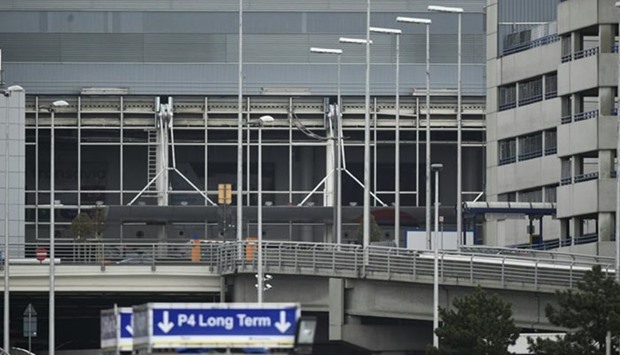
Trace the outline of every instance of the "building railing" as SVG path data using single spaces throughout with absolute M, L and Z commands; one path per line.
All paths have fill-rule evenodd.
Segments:
M 598 47 L 594 47 L 592 48 L 586 49 L 562 55 L 561 60 L 562 64 L 563 63 L 588 57 L 596 55 L 600 52 Z
M 591 172 L 589 173 L 579 174 L 574 176 L 574 182 L 577 183 L 587 181 L 599 179 L 598 178 L 599 175 L 598 172 Z
M 526 243 L 511 246 L 520 249 L 549 250 L 556 249 L 561 247 L 565 247 L 573 245 L 579 245 L 593 243 L 598 241 L 598 234 L 588 234 L 580 236 L 574 238 L 570 237 L 567 239 L 554 239 L 546 240 L 541 243 L 534 244 Z
M 567 185 L 572 183 L 572 177 L 562 177 L 560 181 L 560 186 Z
M 516 160 L 516 156 L 512 156 L 510 157 L 500 158 L 499 161 L 499 165 L 505 165 L 514 163 L 518 160 Z
M 549 44 L 560 40 L 560 36 L 557 34 L 553 34 L 543 37 L 527 42 L 518 44 L 518 45 L 510 47 L 504 49 L 502 53 L 503 55 L 507 55 L 517 53 L 529 49 Z
M 557 146 L 552 147 L 546 148 L 545 149 L 545 155 L 552 155 L 557 153 Z
M 577 113 L 573 115 L 570 115 L 561 117 L 561 124 L 567 124 L 580 121 L 581 121 L 599 117 L 599 110 L 598 109 L 594 110 Z
M 561 124 L 565 124 L 572 123 L 572 115 L 567 115 L 569 116 L 565 116 L 561 117 Z
M 574 52 L 573 57 L 574 60 L 576 60 L 596 55 L 600 52 L 598 47 L 593 47 L 595 48 L 591 48 L 578 51 Z
M 264 268 L 265 272 L 332 277 L 358 277 L 385 280 L 396 279 L 400 281 L 431 282 L 434 274 L 433 266 L 434 256 L 432 252 L 389 247 L 352 245 L 319 243 L 264 241 L 262 245 Z M 442 250 L 438 252 L 439 262 L 439 276 L 443 282 L 449 281 L 474 285 L 484 282 L 497 282 L 502 287 L 521 287 L 527 285 L 536 289 L 543 287 L 573 287 L 594 264 L 601 264 L 606 272 L 612 272 L 613 258 L 608 258 L 536 251 L 521 251 L 509 248 L 500 248 L 500 253 L 484 247 L 466 247 L 462 252 Z M 153 266 L 172 264 L 191 264 L 201 267 L 212 267 L 215 273 L 256 273 L 258 245 L 256 241 L 217 243 L 160 243 L 148 244 L 98 243 L 79 250 L 80 243 L 56 245 L 56 262 L 60 264 L 79 265 L 97 264 L 111 268 L 115 265 L 149 264 Z M 36 259 L 37 249 L 41 253 L 42 244 L 13 244 L 9 255 L 22 253 L 23 258 L 12 257 L 11 265 L 20 263 L 43 264 Z
M 530 97 L 520 99 L 519 102 L 519 106 L 523 106 L 537 102 L 539 102 L 543 100 L 543 96 L 542 94 L 538 94 Z
M 565 63 L 571 61 L 572 61 L 572 53 L 568 53 L 561 56 L 561 63 Z
M 543 152 L 542 149 L 540 150 L 534 151 L 526 153 L 520 154 L 519 155 L 519 161 L 523 161 L 537 158 L 543 156 Z
M 499 111 L 503 111 L 511 109 L 518 107 L 517 106 L 516 102 L 512 102 L 508 103 L 500 104 L 498 108 Z
M 585 112 L 582 112 L 575 114 L 573 119 L 575 122 L 589 119 L 598 117 L 599 112 L 598 108 L 597 110 L 593 110 Z
M 545 92 L 545 100 L 550 99 L 557 97 L 557 93 L 558 93 L 557 89 L 554 90 Z

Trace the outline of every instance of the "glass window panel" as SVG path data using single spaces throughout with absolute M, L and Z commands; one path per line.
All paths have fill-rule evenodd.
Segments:
M 120 146 L 82 146 L 81 187 L 82 190 L 96 191 L 115 190 L 120 189 L 120 171 L 119 167 L 120 157 Z

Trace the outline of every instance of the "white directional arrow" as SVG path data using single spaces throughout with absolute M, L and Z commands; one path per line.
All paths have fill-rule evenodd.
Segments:
M 286 321 L 286 312 L 284 311 L 280 311 L 280 316 L 279 321 L 274 324 L 276 328 L 281 332 L 279 333 L 284 333 L 291 327 L 291 323 Z
M 157 324 L 163 333 L 167 333 L 174 327 L 174 323 L 170 322 L 169 317 L 169 312 L 167 311 L 163 311 L 163 321 L 162 321 Z
M 132 336 L 133 336 L 133 315 L 130 319 L 130 324 L 129 324 L 125 326 L 125 330 Z

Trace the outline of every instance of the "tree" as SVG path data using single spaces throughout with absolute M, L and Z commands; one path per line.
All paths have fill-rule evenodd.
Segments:
M 497 355 L 508 354 L 508 346 L 514 344 L 519 336 L 519 330 L 513 322 L 511 305 L 503 300 L 496 294 L 490 296 L 479 286 L 473 294 L 457 299 L 453 303 L 454 309 L 446 309 L 440 308 L 439 313 L 443 324 L 434 333 L 439 337 L 440 349 L 431 347 L 427 353 L 431 354 L 478 355 Z
M 92 236 L 94 231 L 93 222 L 89 215 L 85 213 L 79 213 L 72 221 L 70 227 L 70 231 L 76 241 L 82 241 Z
M 591 271 L 586 272 L 582 281 L 577 284 L 577 291 L 570 290 L 557 291 L 556 295 L 558 303 L 558 308 L 548 305 L 545 310 L 548 320 L 555 326 L 568 329 L 565 336 L 556 340 L 544 339 L 539 339 L 535 341 L 530 341 L 530 350 L 536 354 L 559 354 L 573 355 L 605 354 L 606 335 L 609 330 L 613 336 L 611 344 L 615 344 L 612 351 L 617 353 L 618 335 L 620 331 L 620 285 L 613 278 L 602 271 L 599 265 L 593 267 Z
M 105 214 L 103 209 L 99 205 L 91 211 L 91 218 L 94 237 L 97 239 L 103 239 L 103 233 L 105 229 Z
M 370 242 L 376 242 L 380 241 L 383 233 L 375 218 L 371 213 L 370 216 Z M 364 221 L 362 217 L 359 222 L 357 230 L 357 234 L 359 238 L 363 238 L 363 226 L 364 228 L 363 221 Z

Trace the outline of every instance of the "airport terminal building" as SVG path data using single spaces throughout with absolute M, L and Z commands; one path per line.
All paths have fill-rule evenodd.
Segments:
M 103 238 L 122 241 L 187 240 L 193 238 L 222 240 L 235 239 L 237 202 L 244 204 L 244 237 L 255 236 L 258 183 L 258 126 L 242 125 L 243 197 L 237 197 L 239 26 L 239 3 L 214 1 L 198 4 L 183 1 L 94 3 L 24 1 L 0 5 L 0 43 L 5 86 L 19 84 L 26 90 L 3 98 L 21 132 L 9 134 L 23 183 L 10 203 L 18 207 L 19 241 L 40 242 L 50 239 L 50 202 L 54 202 L 54 236 L 65 241 L 76 237 L 69 227 L 76 215 L 99 207 L 110 209 Z M 246 4 L 243 13 L 243 92 L 241 114 L 246 123 L 268 114 L 276 120 L 261 127 L 262 199 L 265 206 L 264 237 L 276 240 L 331 241 L 334 212 L 324 206 L 334 206 L 335 170 L 334 128 L 329 113 L 340 87 L 342 98 L 342 168 L 343 242 L 359 242 L 358 226 L 363 211 L 365 48 L 338 42 L 339 37 L 365 37 L 365 3 L 351 0 L 334 3 L 326 1 L 284 5 L 273 0 Z M 427 2 L 401 1 L 371 4 L 371 26 L 403 29 L 399 51 L 399 111 L 395 106 L 396 37 L 372 33 L 370 64 L 371 183 L 373 214 L 383 233 L 375 240 L 406 242 L 406 230 L 424 229 L 426 112 L 425 26 L 396 23 L 396 16 L 430 17 L 430 64 L 431 70 L 430 135 L 432 163 L 443 163 L 439 195 L 447 229 L 455 229 L 457 126 L 457 27 L 452 14 L 427 13 Z M 462 29 L 462 112 L 463 200 L 484 199 L 484 86 L 484 1 L 457 1 L 464 9 Z M 394 232 L 395 166 L 400 168 L 399 188 L 402 209 L 400 231 Z M 336 57 L 309 52 L 311 47 L 342 48 L 340 76 Z M 232 205 L 218 204 L 218 185 L 232 184 Z M 173 121 L 160 121 L 162 108 L 172 113 Z M 59 99 L 69 106 L 52 106 Z M 49 184 L 53 164 L 54 186 Z M 395 159 L 397 144 L 400 148 L 398 163 Z M 160 205 L 163 209 L 140 209 Z

